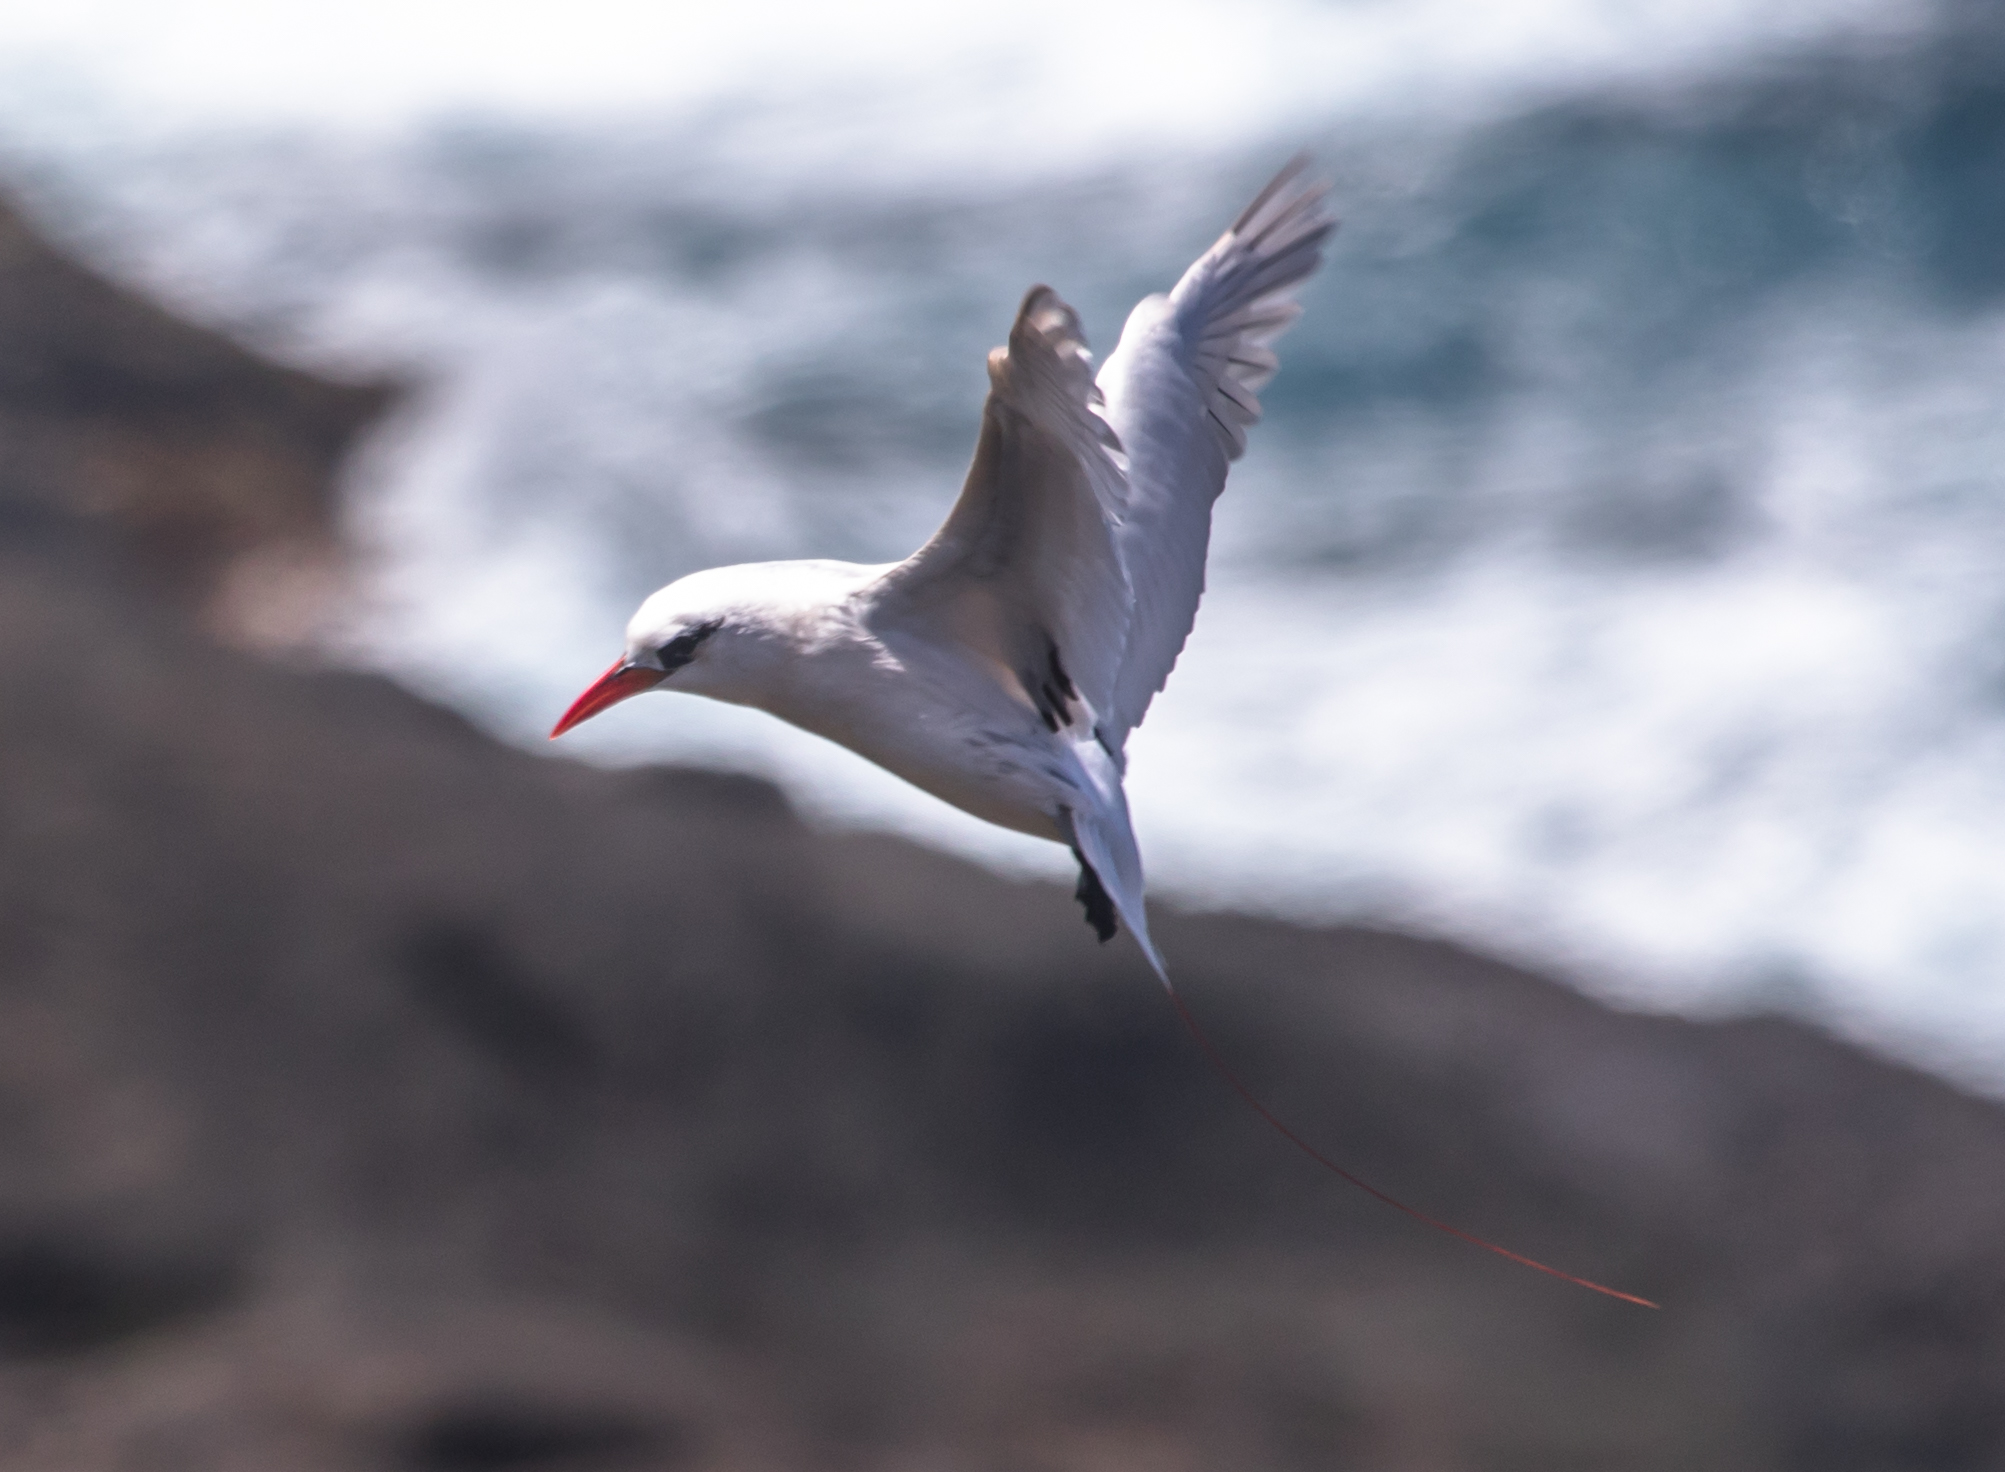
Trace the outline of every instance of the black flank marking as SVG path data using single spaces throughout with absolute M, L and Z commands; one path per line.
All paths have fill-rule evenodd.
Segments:
M 1060 691 L 1067 700 L 1075 699 L 1077 695 L 1076 688 L 1062 665 L 1058 648 L 1055 643 L 1050 644 L 1049 659 L 1052 674 Z
M 1025 678 L 1025 687 L 1033 691 L 1033 701 L 1043 722 L 1054 734 L 1071 721 L 1071 704 L 1077 700 L 1077 689 L 1064 668 L 1055 642 L 1047 640 L 1047 671 L 1033 679 Z
M 1118 927 L 1115 911 L 1110 898 L 1094 870 L 1076 845 L 1072 850 L 1080 868 L 1080 875 L 1074 896 L 1084 909 L 1086 921 L 1094 930 L 1099 941 L 1104 944 L 1117 933 Z

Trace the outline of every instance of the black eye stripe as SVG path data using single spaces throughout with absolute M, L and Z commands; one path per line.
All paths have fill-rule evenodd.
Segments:
M 671 672 L 692 660 L 698 648 L 722 626 L 722 619 L 709 621 L 686 630 L 657 650 L 657 655 L 665 672 Z

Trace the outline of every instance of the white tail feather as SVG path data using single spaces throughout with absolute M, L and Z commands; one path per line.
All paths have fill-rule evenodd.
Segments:
M 1133 832 L 1117 763 L 1096 740 L 1077 742 L 1072 749 L 1094 798 L 1090 806 L 1070 812 L 1075 844 L 1100 881 L 1122 923 L 1129 930 L 1166 989 L 1171 988 L 1166 967 L 1148 932 L 1144 895 L 1144 876 L 1138 848 Z

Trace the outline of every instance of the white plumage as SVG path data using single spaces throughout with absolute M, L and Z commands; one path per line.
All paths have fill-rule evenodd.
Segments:
M 650 596 L 628 626 L 625 654 L 560 720 L 553 737 L 619 700 L 648 689 L 681 690 L 757 707 L 843 745 L 977 817 L 1071 846 L 1081 862 L 1080 900 L 1104 940 L 1119 915 L 1160 975 L 1167 973 L 1147 931 L 1141 865 L 1122 788 L 1126 739 L 1166 680 L 1190 631 L 1201 593 L 1212 506 L 1260 411 L 1256 394 L 1277 368 L 1270 344 L 1299 314 L 1294 292 L 1321 262 L 1321 244 L 1335 226 L 1300 158 L 1283 170 L 1169 292 L 1140 302 L 1096 381 L 1077 315 L 1047 286 L 1034 287 L 989 366 L 991 387 L 968 480 L 941 529 L 907 561 L 877 568 L 825 561 L 755 564 L 694 573 Z

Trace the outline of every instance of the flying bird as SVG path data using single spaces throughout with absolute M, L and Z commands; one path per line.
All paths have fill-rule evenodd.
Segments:
M 1256 395 L 1278 369 L 1271 345 L 1301 312 L 1295 294 L 1322 261 L 1321 247 L 1336 225 L 1301 156 L 1283 169 L 1169 291 L 1140 301 L 1097 378 L 1077 314 L 1047 285 L 1027 293 L 1004 346 L 988 355 L 990 386 L 971 467 L 957 502 L 936 534 L 906 561 L 873 567 L 818 559 L 729 566 L 691 574 L 650 595 L 628 624 L 624 654 L 557 721 L 552 740 L 618 702 L 653 689 L 679 690 L 758 708 L 845 746 L 954 806 L 1000 826 L 1069 845 L 1080 867 L 1076 897 L 1103 943 L 1125 922 L 1214 1067 L 1264 1120 L 1321 1166 L 1420 1223 L 1540 1272 L 1643 1307 L 1652 1302 L 1552 1268 L 1416 1210 L 1349 1172 L 1276 1117 L 1225 1062 L 1176 992 L 1146 926 L 1143 871 L 1123 787 L 1126 741 L 1166 682 L 1191 630 L 1202 591 L 1212 506 L 1261 411 Z
M 925 791 L 988 822 L 1070 846 L 1080 868 L 1076 896 L 1102 942 L 1124 922 L 1163 981 L 1168 975 L 1146 925 L 1143 870 L 1123 788 L 1126 740 L 1168 678 L 1192 627 L 1202 589 L 1212 507 L 1261 410 L 1256 395 L 1277 370 L 1271 344 L 1300 314 L 1295 293 L 1321 263 L 1323 243 L 1334 228 L 1321 183 L 1299 157 L 1282 170 L 1168 292 L 1141 300 L 1097 378 L 1077 314 L 1048 286 L 1033 287 L 988 366 L 990 385 L 971 467 L 957 502 L 936 534 L 906 561 L 874 567 L 820 559 L 735 565 L 690 574 L 652 594 L 629 622 L 624 653 L 557 721 L 552 739 L 618 702 L 650 690 L 682 691 L 757 708 L 853 750 Z

